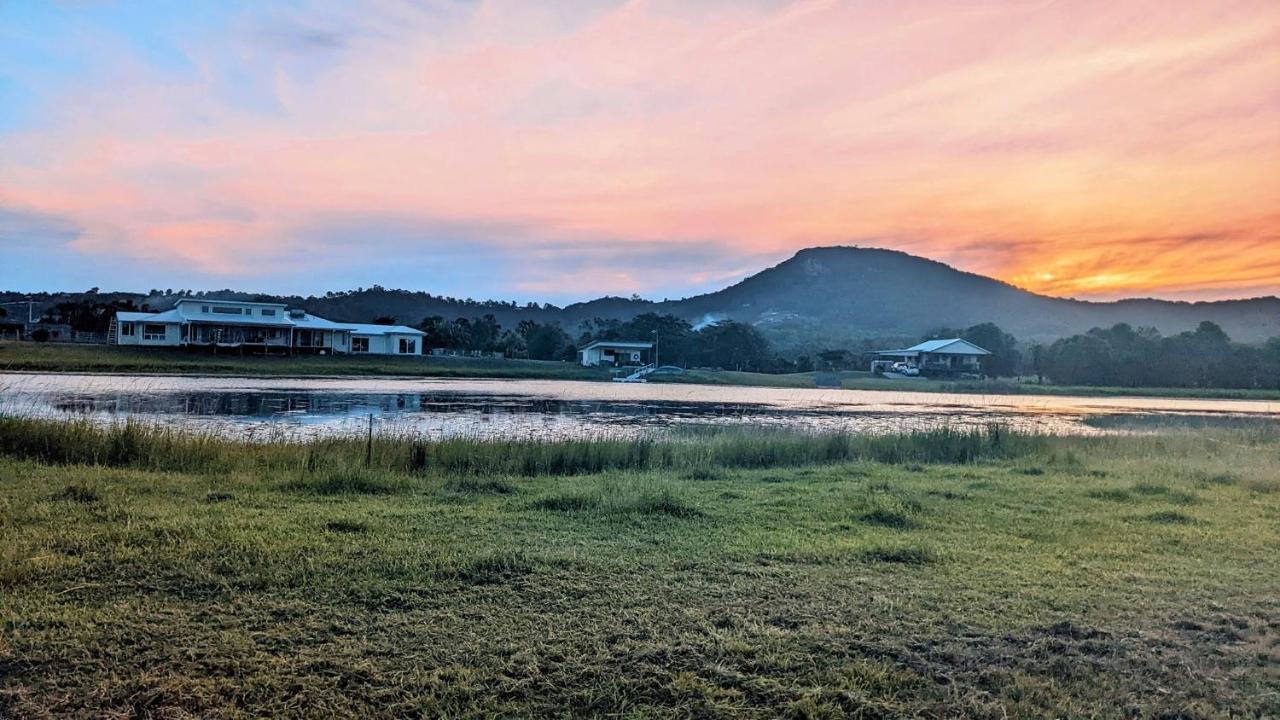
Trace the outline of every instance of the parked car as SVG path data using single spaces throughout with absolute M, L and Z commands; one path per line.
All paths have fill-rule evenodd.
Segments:
M 901 373 L 909 377 L 916 377 L 920 375 L 920 371 L 918 367 L 911 365 L 907 365 Z

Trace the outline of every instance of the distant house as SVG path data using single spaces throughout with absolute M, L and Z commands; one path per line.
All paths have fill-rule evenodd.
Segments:
M 918 369 L 925 374 L 946 375 L 960 373 L 973 373 L 982 372 L 981 358 L 990 355 L 990 352 L 968 341 L 957 338 L 926 341 L 905 349 L 880 351 L 876 353 L 876 358 L 872 364 L 872 371 L 884 369 L 897 362 L 901 362 Z
M 229 349 L 331 354 L 421 355 L 423 331 L 405 326 L 357 324 L 331 321 L 282 304 L 183 298 L 172 309 L 159 313 L 117 312 L 109 334 L 109 342 L 120 345 L 151 347 L 225 348 Z
M 612 366 L 641 365 L 645 358 L 645 353 L 651 353 L 654 344 L 650 342 L 608 341 L 595 341 L 582 348 L 579 352 L 582 366 Z

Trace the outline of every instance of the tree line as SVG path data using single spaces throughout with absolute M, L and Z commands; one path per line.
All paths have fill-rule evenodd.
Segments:
M 1218 388 L 1246 389 L 1257 388 L 1280 389 L 1280 338 L 1273 338 L 1262 346 L 1234 343 L 1217 324 L 1205 321 L 1193 330 L 1166 337 L 1153 328 L 1135 328 L 1122 323 L 1107 329 L 1095 328 L 1086 333 L 1060 339 L 1034 353 L 1033 370 L 1058 384 L 1135 387 Z
M 580 348 L 596 340 L 656 342 L 659 364 L 689 367 L 705 366 L 765 372 L 778 370 L 789 363 L 776 357 L 767 339 L 754 327 L 746 323 L 723 321 L 696 329 L 686 320 L 670 314 L 645 313 L 626 321 L 598 318 L 581 324 L 576 337 L 572 336 L 557 323 L 523 320 L 513 328 L 504 329 L 493 315 L 448 320 L 440 316 L 427 317 L 416 326 L 426 334 L 423 340 L 424 347 L 503 353 L 506 357 L 545 360 L 575 360 Z

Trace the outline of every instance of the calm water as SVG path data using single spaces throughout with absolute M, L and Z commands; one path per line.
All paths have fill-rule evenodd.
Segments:
M 127 417 L 257 439 L 363 432 L 372 414 L 377 431 L 408 431 L 432 436 L 571 437 L 628 434 L 679 424 L 708 424 L 770 426 L 877 433 L 930 427 L 983 425 L 996 422 L 1023 429 L 1078 434 L 1104 432 L 1124 424 L 1123 419 L 1280 422 L 1280 403 L 1257 401 L 952 394 L 811 389 L 750 388 L 676 384 L 624 384 L 542 380 L 487 380 L 367 378 L 311 379 L 142 376 L 0 373 L 0 412 L 48 416 L 76 416 L 108 421 Z

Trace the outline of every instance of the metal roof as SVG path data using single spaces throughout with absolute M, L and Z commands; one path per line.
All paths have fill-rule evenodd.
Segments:
M 917 355 L 922 353 L 937 354 L 966 355 L 990 355 L 990 352 L 968 341 L 957 338 L 947 339 L 929 340 L 908 348 L 897 350 L 880 351 L 876 354 L 883 355 Z
M 116 313 L 117 320 L 123 322 L 149 322 L 161 324 L 170 323 L 180 323 L 183 319 L 176 309 L 171 309 L 166 311 L 158 313 L 132 312 L 120 311 Z
M 580 350 L 585 351 L 595 347 L 607 347 L 631 349 L 649 349 L 653 347 L 653 343 L 647 342 L 623 341 L 613 341 L 599 340 L 590 343 Z
M 340 323 L 307 313 L 300 317 L 293 317 L 284 309 L 274 316 L 248 315 L 235 315 L 202 312 L 198 309 L 176 308 L 159 313 L 147 313 L 118 311 L 116 317 L 119 322 L 182 323 L 192 321 L 228 325 L 274 326 L 316 330 L 347 331 L 362 335 L 405 335 L 424 336 L 424 332 L 415 328 L 399 325 L 394 326 L 354 323 Z M 265 303 L 243 303 L 261 307 L 284 307 Z
M 289 320 L 295 328 L 341 331 L 353 329 L 350 324 L 339 323 L 317 316 L 303 313 L 302 317 L 293 316 L 289 316 Z
M 426 335 L 423 331 L 413 328 L 405 326 L 392 326 L 373 324 L 361 324 L 339 323 L 345 329 L 350 329 L 354 334 L 371 335 L 405 334 L 421 336 Z

